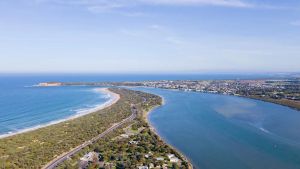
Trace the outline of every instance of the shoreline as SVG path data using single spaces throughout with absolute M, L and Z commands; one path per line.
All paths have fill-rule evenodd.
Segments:
M 159 96 L 162 100 L 161 105 L 158 105 L 153 107 L 148 111 L 144 111 L 142 116 L 145 121 L 149 126 L 149 128 L 154 134 L 158 136 L 160 140 L 161 140 L 167 145 L 176 151 L 181 157 L 183 159 L 187 162 L 190 169 L 194 168 L 193 167 L 192 160 L 191 160 L 182 152 L 172 145 L 167 142 L 163 137 L 159 135 L 156 128 L 151 124 L 149 117 L 152 112 L 157 108 L 166 104 L 166 99 L 161 95 L 156 94 L 152 93 L 150 93 Z M 138 90 L 136 90 L 135 87 L 139 87 L 141 86 L 129 87 L 126 86 L 126 88 L 135 89 L 136 91 L 140 91 Z M 146 88 L 154 88 L 152 87 L 143 87 Z M 166 89 L 164 90 L 168 90 L 170 89 Z
M 148 111 L 143 112 L 143 118 L 147 124 L 148 124 L 151 131 L 158 136 L 160 140 L 164 140 L 162 141 L 169 146 L 177 152 L 181 157 L 183 159 L 187 162 L 188 162 L 188 165 L 190 169 L 194 168 L 193 167 L 193 165 L 190 159 L 184 155 L 184 153 L 177 149 L 177 148 L 170 144 L 161 136 L 159 134 L 157 131 L 157 130 L 151 123 L 149 117 L 152 112 L 153 114 L 153 111 L 157 108 L 166 104 L 165 98 L 163 96 L 159 95 L 158 96 L 162 98 L 162 102 L 161 105 L 158 105 L 153 107 Z
M 288 105 L 278 102 L 262 98 L 248 96 L 240 95 L 230 95 L 219 93 L 200 92 L 196 91 L 186 91 L 178 89 L 168 89 L 162 88 L 150 87 L 147 86 L 142 88 L 148 88 L 166 90 L 178 92 L 187 92 L 200 93 L 216 95 L 234 97 L 238 97 L 251 100 L 263 102 L 270 104 L 273 104 L 277 106 L 281 106 L 286 108 L 298 111 L 300 111 L 300 109 L 297 107 L 292 106 Z M 162 99 L 162 105 L 153 107 L 150 111 L 146 112 L 143 113 L 145 113 L 144 117 L 145 121 L 149 124 L 151 131 L 152 131 L 162 140 L 169 146 L 179 153 L 183 158 L 184 159 L 188 162 L 190 167 L 193 168 L 192 160 L 185 156 L 184 153 L 183 153 L 174 146 L 168 143 L 163 137 L 159 135 L 156 128 L 151 124 L 150 119 L 150 114 L 157 108 L 164 105 L 165 104 L 165 100 L 163 96 L 159 95 Z M 265 133 L 269 133 L 271 132 L 263 128 L 257 128 L 260 130 Z M 139 87 L 141 86 L 136 86 Z
M 89 114 L 94 113 L 101 110 L 106 108 L 109 107 L 114 104 L 120 99 L 120 95 L 115 93 L 111 91 L 107 88 L 96 88 L 94 89 L 97 93 L 98 92 L 109 95 L 110 99 L 102 104 L 98 105 L 96 105 L 96 107 L 89 109 L 80 112 L 80 111 L 70 116 L 63 119 L 55 120 L 44 124 L 40 124 L 35 126 L 23 129 L 18 130 L 14 132 L 9 132 L 4 134 L 0 134 L 0 139 L 6 138 L 12 136 L 20 134 L 25 133 L 36 130 L 42 128 L 57 124 L 63 122 L 75 119 Z
M 162 88 L 150 87 L 146 86 L 143 88 L 149 88 L 158 89 L 174 91 L 189 92 L 200 93 L 209 94 L 213 94 L 225 96 L 239 97 L 248 99 L 260 101 L 273 104 L 286 107 L 294 110 L 300 111 L 300 108 L 299 108 L 295 106 L 285 104 L 280 102 L 280 100 L 276 101 L 277 100 L 273 100 L 266 98 L 262 98 L 250 96 L 238 95 L 231 95 L 220 93 L 203 92 L 195 91 L 186 91 L 178 89 L 174 89 Z M 135 86 L 138 87 L 142 87 L 140 86 Z

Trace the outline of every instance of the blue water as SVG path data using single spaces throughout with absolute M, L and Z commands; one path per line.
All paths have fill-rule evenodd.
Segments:
M 154 110 L 149 117 L 150 121 L 160 135 L 169 143 L 184 153 L 193 163 L 196 168 L 207 169 L 300 169 L 300 112 L 286 107 L 270 103 L 238 97 L 194 92 L 173 91 L 169 90 L 144 88 L 135 88 L 138 90 L 149 92 L 163 96 L 165 100 L 165 105 Z
M 49 88 L 41 87 L 31 87 L 31 85 L 35 84 L 44 78 L 39 79 L 30 77 L 24 77 L 20 78 L 0 78 L 0 135 L 11 133 L 19 132 L 19 131 L 46 124 L 67 118 L 71 116 L 86 112 L 88 110 L 96 107 L 108 101 L 109 97 L 105 94 L 97 91 L 91 87 L 47 87 Z
M 196 168 L 211 169 L 300 169 L 300 112 L 286 107 L 260 101 L 236 97 L 211 94 L 144 88 L 137 89 L 161 95 L 165 98 L 166 104 L 153 111 L 150 116 L 150 121 L 164 139 L 184 153 L 193 163 Z M 269 78 L 269 75 L 204 75 L 95 75 L 72 75 L 68 74 L 62 75 L 32 75 L 2 74 L 0 78 L 0 135 L 9 132 L 14 132 L 65 118 L 74 115 L 84 109 L 89 109 L 107 101 L 107 96 L 97 92 L 91 87 L 57 87 L 45 88 L 29 87 L 40 82 L 51 81 L 75 82 L 122 81 L 163 80 L 165 79 L 176 80 L 227 79 Z
M 232 79 L 255 78 L 272 77 L 269 75 L 259 75 L 249 74 L 245 75 L 235 74 L 198 74 L 188 75 L 184 74 L 178 75 L 173 74 L 155 75 L 150 74 L 146 75 L 136 75 L 132 74 L 128 75 L 124 74 L 118 75 L 120 74 L 0 74 L 0 136 L 4 134 L 34 127 L 69 117 L 77 113 L 83 109 L 88 109 L 105 102 L 109 99 L 99 93 L 93 91 L 93 88 L 85 87 L 57 87 L 45 88 L 29 87 L 35 84 L 42 82 L 56 81 L 63 82 L 107 82 L 157 80 L 163 80 L 167 79 L 172 80 L 223 79 Z

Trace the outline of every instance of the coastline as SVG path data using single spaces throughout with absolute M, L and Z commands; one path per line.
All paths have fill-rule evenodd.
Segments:
M 296 106 L 288 105 L 282 102 L 276 100 L 261 98 L 257 97 L 245 96 L 241 96 L 247 98 L 261 101 L 274 104 L 290 108 L 295 110 L 300 111 L 300 107 L 298 106 Z
M 295 111 L 300 111 L 300 109 L 296 107 L 284 104 L 270 99 L 267 99 L 255 97 L 240 95 L 228 95 L 220 93 L 199 92 L 195 91 L 187 91 L 176 89 L 171 89 L 157 88 L 162 90 L 179 91 L 184 92 L 203 93 L 217 95 L 227 96 L 234 97 L 238 97 L 246 99 L 259 101 L 261 102 L 265 102 L 271 104 L 284 107 L 290 109 L 297 110 Z M 145 113 L 144 118 L 146 122 L 150 125 L 150 129 L 162 140 L 169 146 L 175 150 L 181 155 L 182 155 L 183 159 L 187 160 L 188 162 L 191 166 L 191 168 L 193 168 L 192 164 L 192 160 L 186 157 L 182 152 L 172 145 L 167 142 L 163 137 L 161 137 L 157 131 L 157 129 L 151 124 L 149 115 L 159 106 L 154 106 L 150 111 L 146 112 Z M 262 132 L 269 133 L 271 132 L 267 130 L 261 127 L 262 128 L 259 128 Z M 161 106 L 165 104 L 165 98 L 164 100 L 163 96 L 159 95 L 162 99 L 162 104 Z M 156 89 L 155 87 L 144 87 L 147 88 L 151 88 Z
M 163 140 L 163 142 L 176 151 L 181 157 L 183 159 L 188 163 L 189 169 L 192 169 L 193 167 L 192 163 L 190 159 L 184 155 L 184 153 L 180 151 L 172 145 L 170 144 L 164 139 L 159 135 L 156 129 L 151 123 L 149 117 L 152 112 L 153 114 L 153 111 L 157 108 L 166 104 L 165 98 L 163 96 L 159 95 L 158 96 L 162 98 L 162 102 L 161 105 L 158 105 L 153 107 L 148 111 L 144 111 L 143 114 L 143 118 L 147 124 L 148 124 L 151 131 L 158 136 L 160 140 Z
M 109 95 L 110 99 L 102 104 L 90 109 L 82 111 L 81 113 L 77 113 L 71 116 L 59 120 L 51 121 L 47 123 L 34 126 L 29 128 L 21 129 L 15 132 L 11 132 L 3 134 L 0 135 L 0 139 L 1 139 L 16 135 L 32 131 L 42 128 L 57 124 L 63 122 L 71 120 L 87 115 L 109 107 L 114 104 L 120 99 L 120 95 L 111 91 L 107 88 L 95 88 L 95 91 L 105 94 Z
M 158 97 L 156 96 L 120 88 L 108 88 L 109 91 L 119 94 L 120 98 L 116 103 L 102 110 L 68 121 L 60 123 L 29 132 L 20 134 L 5 138 L 0 139 L 0 155 L 5 160 L 4 164 L 5 168 L 41 168 L 52 160 L 64 153 L 69 151 L 74 149 L 75 152 L 75 153 L 81 149 L 75 149 L 78 146 L 84 147 L 88 144 L 90 144 L 105 136 L 123 124 L 134 119 L 138 115 L 131 106 L 133 102 L 137 104 L 142 103 L 144 97 L 151 99 L 147 102 L 151 105 L 146 104 L 141 107 L 144 110 L 149 110 L 155 103 L 159 103 Z M 68 158 L 66 155 L 63 159 Z M 81 157 L 80 153 L 77 157 Z M 151 101 L 153 96 L 153 102 Z
M 294 110 L 300 111 L 300 107 L 299 106 L 289 105 L 282 102 L 282 100 L 275 100 L 275 99 L 273 100 L 269 98 L 263 98 L 251 96 L 239 95 L 231 95 L 220 93 L 203 92 L 195 91 L 186 91 L 178 89 L 171 89 L 163 88 L 159 88 L 157 89 L 168 90 L 174 91 L 191 92 L 200 93 L 213 94 L 227 96 L 239 97 L 244 98 L 256 100 L 264 102 L 278 105 L 290 108 Z M 144 88 L 157 88 L 155 87 L 147 87 L 147 86 Z M 141 86 L 136 86 L 139 87 Z

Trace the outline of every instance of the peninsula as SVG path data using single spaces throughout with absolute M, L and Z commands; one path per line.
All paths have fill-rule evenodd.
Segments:
M 158 96 L 142 92 L 119 88 L 112 88 L 107 89 L 121 97 L 115 103 L 102 109 L 86 115 L 46 127 L 40 128 L 36 130 L 7 137 L 0 140 L 0 147 L 1 167 L 8 168 L 85 168 L 141 168 L 145 167 L 168 168 L 191 168 L 191 164 L 180 154 L 161 140 L 150 128 L 143 115 L 155 107 L 161 105 L 162 99 Z
M 137 86 L 158 88 L 188 91 L 200 92 L 221 94 L 238 96 L 261 100 L 278 104 L 290 107 L 295 109 L 300 110 L 300 77 L 293 77 L 295 78 L 273 79 L 235 80 L 169 80 L 151 81 L 129 82 L 93 82 L 95 83 L 75 82 L 77 83 L 69 82 L 63 83 L 55 82 L 61 86 L 76 86 L 80 85 L 97 86 Z M 40 84 L 41 85 L 48 85 L 52 86 L 53 82 Z

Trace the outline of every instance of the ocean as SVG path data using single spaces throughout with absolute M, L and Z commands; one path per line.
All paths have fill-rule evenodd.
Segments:
M 203 93 L 188 92 L 146 88 L 134 88 L 136 89 L 160 95 L 164 97 L 166 104 L 154 110 L 149 116 L 149 120 L 162 138 L 185 154 L 193 163 L 196 168 L 207 169 L 263 169 L 267 168 L 278 169 L 300 169 L 300 112 L 286 107 L 260 101 L 237 97 Z M 43 82 L 55 81 L 66 82 L 90 82 L 123 81 L 166 80 L 202 80 L 225 79 L 245 79 L 270 78 L 270 75 L 237 75 L 232 74 L 220 75 L 215 74 L 187 75 L 108 75 L 84 74 L 80 75 L 62 74 L 22 74 L 1 74 L 0 79 L 0 135 L 19 132 L 49 124 L 86 112 L 106 102 L 110 99 L 107 95 L 96 91 L 94 87 L 34 87 L 33 85 Z
M 31 81 L 27 81 L 14 79 L 6 80 L 0 84 L 0 138 L 8 134 L 16 133 L 36 128 L 63 120 L 75 116 L 86 113 L 91 109 L 95 108 L 109 101 L 110 97 L 106 94 L 100 92 L 94 88 L 90 87 L 33 87 Z

